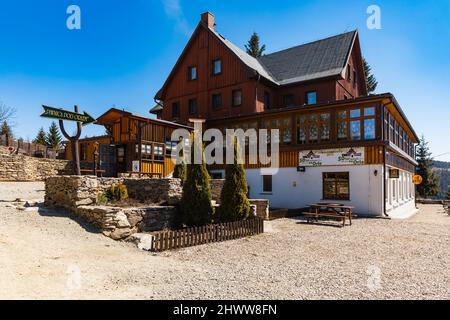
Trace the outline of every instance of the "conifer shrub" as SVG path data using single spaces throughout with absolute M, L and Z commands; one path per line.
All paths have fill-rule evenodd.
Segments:
M 191 152 L 192 158 L 191 163 L 187 165 L 186 180 L 183 185 L 183 193 L 180 205 L 180 219 L 182 224 L 188 226 L 201 226 L 212 222 L 214 213 L 214 209 L 211 203 L 210 178 L 206 166 L 202 149 L 202 164 L 194 164 L 193 156 L 194 152 Z
M 247 195 L 248 193 L 248 188 L 243 164 L 238 164 L 237 146 L 237 142 L 235 139 L 234 148 L 234 163 L 225 165 L 225 181 L 221 191 L 220 204 L 216 218 L 220 222 L 225 222 L 241 220 L 248 218 L 250 211 L 250 203 Z

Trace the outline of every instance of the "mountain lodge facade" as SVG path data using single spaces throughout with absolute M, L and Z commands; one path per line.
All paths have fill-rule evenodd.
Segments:
M 412 179 L 415 169 L 414 150 L 418 137 L 394 96 L 389 93 L 368 96 L 358 32 L 353 31 L 255 58 L 249 55 L 217 32 L 213 15 L 208 12 L 201 15 L 201 20 L 164 84 L 155 97 L 157 105 L 149 111 L 160 119 L 190 126 L 189 118 L 204 119 L 207 128 L 276 129 L 280 131 L 280 167 L 278 173 L 272 176 L 260 174 L 262 165 L 246 163 L 245 167 L 251 198 L 269 198 L 272 207 L 289 208 L 300 208 L 319 201 L 335 201 L 355 206 L 357 213 L 371 215 L 402 215 L 415 210 L 414 191 Z M 223 167 L 217 165 L 210 168 L 213 177 L 224 177 Z

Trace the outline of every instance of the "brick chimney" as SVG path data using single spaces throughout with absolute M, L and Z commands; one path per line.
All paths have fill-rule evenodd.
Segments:
M 206 13 L 201 14 L 201 20 L 207 27 L 212 29 L 214 30 L 215 23 L 215 19 L 213 14 L 209 12 L 204 12 Z

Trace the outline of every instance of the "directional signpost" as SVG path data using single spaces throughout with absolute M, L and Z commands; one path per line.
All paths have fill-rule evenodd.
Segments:
M 54 119 L 58 119 L 60 128 L 63 135 L 71 142 L 72 150 L 72 156 L 74 168 L 74 173 L 77 175 L 81 175 L 80 161 L 79 156 L 79 146 L 78 142 L 81 135 L 82 126 L 92 123 L 96 121 L 95 119 L 85 112 L 82 114 L 78 112 L 78 108 L 75 104 L 73 112 L 43 105 L 44 111 L 41 117 L 49 118 Z M 65 130 L 63 121 L 72 121 L 77 123 L 77 132 L 75 136 L 70 136 Z
M 85 112 L 82 114 L 75 112 L 67 111 L 62 109 L 58 109 L 56 108 L 43 105 L 44 111 L 44 113 L 40 116 L 43 117 L 55 119 L 79 122 L 83 124 L 81 125 L 86 125 L 92 123 L 96 121 L 95 119 Z

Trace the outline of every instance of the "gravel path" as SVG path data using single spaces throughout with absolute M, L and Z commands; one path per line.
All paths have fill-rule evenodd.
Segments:
M 409 220 L 357 219 L 352 227 L 338 228 L 328 225 L 309 225 L 295 219 L 279 219 L 266 224 L 267 233 L 254 237 L 156 254 L 139 251 L 131 244 L 112 241 L 67 213 L 54 211 L 26 212 L 6 207 L 7 203 L 0 202 L 0 298 L 13 299 L 57 299 L 61 298 L 126 299 L 309 299 L 450 299 L 450 218 L 443 211 L 441 206 L 431 205 L 421 206 L 418 214 Z M 28 200 L 43 199 L 43 183 L 0 183 L 0 201 L 21 198 Z

